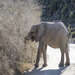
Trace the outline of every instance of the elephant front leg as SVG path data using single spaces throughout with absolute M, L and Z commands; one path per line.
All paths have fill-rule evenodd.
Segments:
M 39 61 L 41 56 L 41 53 L 39 49 L 37 55 L 35 66 L 36 69 L 39 65 Z
M 43 67 L 46 67 L 47 65 L 47 54 L 46 53 L 47 49 L 47 45 L 45 44 L 44 43 L 43 52 L 43 58 L 44 62 Z
M 39 44 L 37 55 L 35 66 L 36 69 L 39 65 L 39 61 L 40 61 L 41 54 L 43 51 L 43 43 L 41 41 Z

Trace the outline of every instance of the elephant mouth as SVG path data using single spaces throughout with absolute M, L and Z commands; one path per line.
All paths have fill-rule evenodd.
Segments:
M 35 39 L 35 37 L 32 36 L 31 39 L 33 42 Z

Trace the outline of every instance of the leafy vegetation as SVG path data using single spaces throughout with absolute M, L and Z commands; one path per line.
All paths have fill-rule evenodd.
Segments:
M 59 20 L 63 21 L 66 25 L 73 24 L 75 24 L 75 1 L 73 0 L 37 0 L 40 5 L 42 5 L 42 10 L 43 8 L 42 13 L 42 17 L 41 15 L 42 21 L 50 21 Z

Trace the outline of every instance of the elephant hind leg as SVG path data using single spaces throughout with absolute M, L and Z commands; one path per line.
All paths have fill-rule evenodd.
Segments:
M 59 49 L 60 48 L 61 55 L 61 59 L 60 62 L 59 67 L 63 67 L 64 65 L 64 57 L 65 49 L 65 45 L 64 41 L 61 41 L 59 47 L 60 45 Z
M 61 56 L 61 61 L 60 59 L 59 67 L 63 67 L 64 65 L 64 49 L 62 48 L 60 48 Z
M 71 65 L 70 64 L 69 53 L 69 48 L 67 43 L 66 46 L 65 53 L 66 59 L 65 66 Z
M 62 43 L 60 48 L 61 54 L 61 60 L 59 66 L 61 66 L 59 67 L 64 66 L 64 53 L 66 58 L 65 66 L 66 66 L 70 65 L 69 52 L 68 43 Z

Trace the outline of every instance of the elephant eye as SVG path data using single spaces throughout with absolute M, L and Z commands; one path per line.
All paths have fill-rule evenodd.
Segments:
M 32 35 L 34 32 L 31 32 Z

